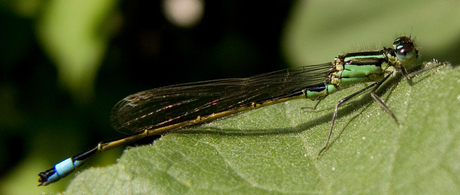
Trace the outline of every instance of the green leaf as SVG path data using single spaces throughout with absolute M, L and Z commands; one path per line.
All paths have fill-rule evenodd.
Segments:
M 267 107 L 179 132 L 167 134 L 150 146 L 137 147 L 126 150 L 117 164 L 103 168 L 90 168 L 77 175 L 65 193 L 72 194 L 274 194 L 338 194 L 375 193 L 392 194 L 396 192 L 403 194 L 454 194 L 460 191 L 458 183 L 460 172 L 460 145 L 457 137 L 460 133 L 460 69 L 441 68 L 437 71 L 426 72 L 412 79 L 413 85 L 405 79 L 396 79 L 387 84 L 381 95 L 399 120 L 399 125 L 367 94 L 354 98 L 339 110 L 339 116 L 334 129 L 331 146 L 317 160 L 317 155 L 325 142 L 335 104 L 338 100 L 363 87 L 363 85 L 352 87 L 334 94 L 323 100 L 316 111 L 300 108 L 311 106 L 315 103 L 308 100 L 296 100 Z

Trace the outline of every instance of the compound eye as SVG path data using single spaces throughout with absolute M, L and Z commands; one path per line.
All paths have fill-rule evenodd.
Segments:
M 395 48 L 398 55 L 406 55 L 406 54 L 411 52 L 415 49 L 413 45 L 414 44 L 405 43 L 403 44 L 397 45 Z
M 411 39 L 408 37 L 403 36 L 396 39 L 393 44 L 394 49 L 396 50 L 398 54 L 403 54 L 408 53 L 414 50 L 415 48 L 413 43 Z
M 394 41 L 393 46 L 395 50 L 396 55 L 400 62 L 407 65 L 414 61 L 414 60 L 418 58 L 418 52 L 414 45 L 414 44 L 410 38 L 408 37 L 403 36 L 398 38 Z

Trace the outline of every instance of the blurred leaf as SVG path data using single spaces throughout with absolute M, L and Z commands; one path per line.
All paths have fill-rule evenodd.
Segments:
M 57 67 L 59 80 L 63 87 L 71 92 L 74 97 L 80 101 L 87 100 L 93 96 L 93 90 L 94 80 L 102 60 L 110 37 L 110 26 L 106 25 L 109 14 L 113 14 L 117 2 L 116 0 L 106 1 L 78 1 L 74 0 L 70 1 L 55 1 L 50 1 L 40 21 L 37 26 L 38 34 L 44 48 Z
M 393 40 L 401 35 L 413 36 L 421 49 L 422 57 L 426 60 L 430 60 L 435 56 L 439 59 L 447 59 L 457 63 L 460 59 L 455 51 L 458 51 L 460 20 L 456 19 L 460 17 L 460 1 L 452 0 L 433 1 L 421 0 L 398 1 L 394 0 L 386 1 L 373 1 L 353 0 L 351 1 L 298 1 L 291 12 L 290 16 L 286 23 L 282 44 L 284 53 L 291 66 L 302 66 L 327 62 L 332 60 L 331 54 L 344 54 L 351 51 L 357 51 L 381 49 L 383 45 L 390 48 Z
M 368 94 L 357 97 L 340 109 L 330 148 L 318 160 L 316 157 L 326 138 L 334 105 L 338 100 L 364 86 L 356 86 L 339 92 L 322 101 L 317 112 L 301 108 L 315 104 L 305 100 L 296 100 L 267 107 L 177 133 L 167 134 L 151 146 L 138 147 L 127 150 L 117 164 L 103 168 L 89 168 L 78 175 L 67 189 L 66 194 L 215 194 L 221 193 L 244 194 L 340 194 L 374 193 L 391 194 L 396 192 L 403 194 L 457 194 L 460 190 L 457 183 L 460 172 L 460 145 L 457 137 L 460 133 L 460 87 L 460 69 L 443 68 L 436 72 L 427 72 L 413 79 L 412 87 L 407 80 L 394 80 L 382 96 L 400 121 L 399 125 L 373 101 Z

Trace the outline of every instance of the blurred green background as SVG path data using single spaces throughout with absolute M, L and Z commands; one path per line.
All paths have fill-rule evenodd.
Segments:
M 63 191 L 73 175 L 55 184 L 45 187 L 37 187 L 38 173 L 52 167 L 55 163 L 77 153 L 95 146 L 99 141 L 117 138 L 124 135 L 111 129 L 109 119 L 112 106 L 127 95 L 143 90 L 172 84 L 230 77 L 244 77 L 289 67 L 329 62 L 337 55 L 352 51 L 389 47 L 398 35 L 413 35 L 420 47 L 423 60 L 428 61 L 435 57 L 442 61 L 448 60 L 455 65 L 460 62 L 458 53 L 460 45 L 460 2 L 454 0 L 446 1 L 343 1 L 284 1 L 264 2 L 232 1 L 164 0 L 153 3 L 149 1 L 96 1 L 18 0 L 14 1 L 0 1 L 0 176 L 0 194 L 32 194 Z M 114 164 L 124 148 L 119 148 L 96 158 L 84 168 Z M 154 137 L 143 142 L 150 143 Z

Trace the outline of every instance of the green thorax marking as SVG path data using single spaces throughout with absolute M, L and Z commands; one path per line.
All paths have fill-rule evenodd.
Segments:
M 349 53 L 345 55 L 339 56 L 335 58 L 334 62 L 332 62 L 336 70 L 330 74 L 330 83 L 336 85 L 341 88 L 345 88 L 355 84 L 366 82 L 376 82 L 382 80 L 389 67 L 394 65 L 395 58 L 390 54 L 390 50 L 384 49 L 384 50 L 372 52 L 367 52 Z

